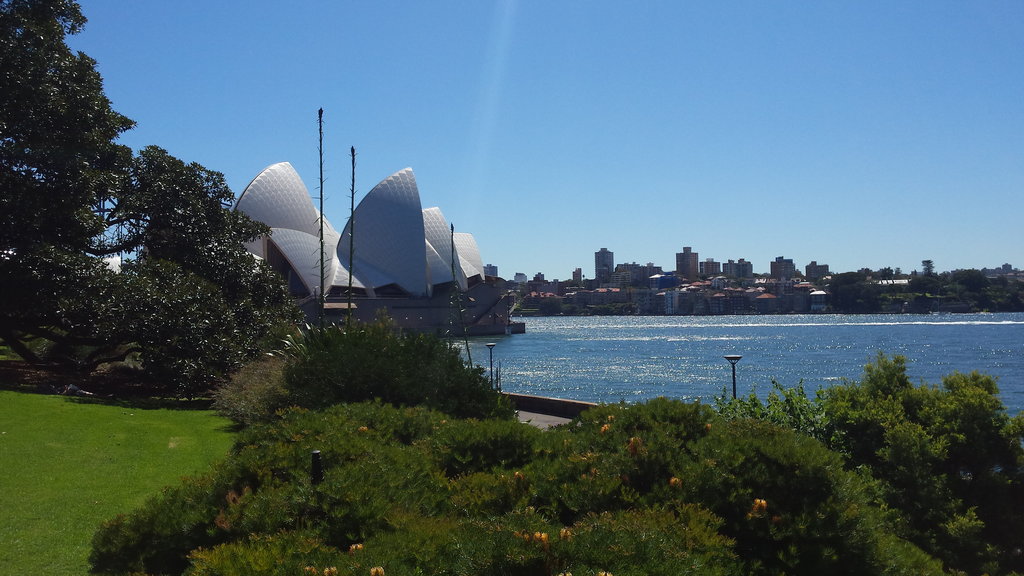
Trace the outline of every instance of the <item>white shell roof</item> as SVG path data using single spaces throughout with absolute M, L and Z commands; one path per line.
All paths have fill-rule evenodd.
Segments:
M 462 271 L 457 243 L 453 248 L 450 226 L 439 208 L 435 207 L 422 210 L 425 232 L 427 258 L 431 284 L 435 285 L 452 281 L 452 251 L 454 247 L 456 257 L 455 262 L 456 273 L 459 277 L 461 289 L 466 289 L 466 276 Z
M 462 268 L 463 272 L 466 277 L 471 277 L 475 275 L 484 276 L 482 259 L 475 239 L 470 233 L 463 233 L 455 232 L 455 243 L 456 251 L 462 263 Z
M 278 247 L 309 291 L 312 294 L 320 282 L 320 274 L 319 237 L 300 231 L 281 228 L 273 228 L 271 239 Z M 332 258 L 334 244 L 325 243 L 324 259 L 325 265 L 325 285 L 321 288 L 326 290 L 336 273 L 337 261 Z
M 354 215 L 356 230 L 355 255 L 354 267 L 356 276 L 363 280 L 364 284 L 373 288 L 395 283 L 411 295 L 428 296 L 427 267 L 423 245 L 425 234 L 419 195 L 414 175 L 411 168 L 406 168 L 388 177 L 372 189 L 356 207 Z M 351 221 L 345 228 L 338 246 L 338 253 L 347 259 L 351 234 Z
M 246 188 L 236 203 L 235 209 L 242 211 L 254 219 L 265 223 L 274 228 L 298 230 L 314 236 L 318 236 L 319 224 L 318 215 L 305 185 L 290 163 L 284 162 L 272 165 L 261 172 Z
M 372 294 L 375 289 L 394 284 L 413 296 L 429 296 L 433 285 L 451 281 L 451 229 L 439 208 L 422 209 L 415 177 L 410 167 L 393 174 L 378 184 L 364 197 L 355 210 L 355 245 L 352 284 Z M 266 240 L 277 246 L 309 291 L 314 293 L 320 277 L 319 234 L 319 215 L 301 178 L 289 163 L 283 162 L 268 167 L 253 180 L 238 199 L 234 208 L 271 227 L 272 233 Z M 325 291 L 332 286 L 347 286 L 349 282 L 349 247 L 352 235 L 350 221 L 341 235 L 324 218 Z M 455 233 L 454 238 L 456 257 L 456 273 L 462 290 L 467 287 L 467 277 L 483 273 L 483 265 L 475 240 L 469 233 Z M 264 259 L 264 238 L 246 244 L 246 249 Z

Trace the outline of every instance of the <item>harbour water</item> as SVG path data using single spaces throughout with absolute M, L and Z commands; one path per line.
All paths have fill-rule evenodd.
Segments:
M 494 342 L 493 359 L 504 391 L 598 402 L 640 401 L 662 396 L 709 402 L 732 386 L 731 368 L 723 355 L 743 355 L 737 366 L 738 394 L 768 394 L 773 380 L 787 387 L 802 383 L 808 391 L 862 377 L 863 367 L 880 353 L 906 356 L 909 376 L 914 383 L 941 384 L 942 376 L 955 372 L 978 371 L 996 377 L 1002 399 L 1012 414 L 1024 409 L 1024 313 L 1005 314 L 865 315 L 554 317 L 526 318 L 526 333 L 470 341 L 473 363 L 489 368 L 488 342 Z

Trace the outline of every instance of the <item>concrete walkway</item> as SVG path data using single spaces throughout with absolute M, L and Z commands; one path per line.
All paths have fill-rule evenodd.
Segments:
M 506 394 L 517 410 L 518 418 L 522 422 L 531 424 L 539 428 L 544 429 L 566 423 L 587 409 L 597 405 L 588 402 L 511 393 Z
M 571 419 L 562 417 L 528 412 L 518 411 L 517 414 L 520 422 L 527 423 L 542 429 L 546 429 L 555 426 L 568 423 Z

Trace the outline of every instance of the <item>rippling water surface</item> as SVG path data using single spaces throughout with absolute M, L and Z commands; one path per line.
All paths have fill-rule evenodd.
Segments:
M 731 385 L 731 367 L 721 356 L 736 353 L 744 356 L 737 366 L 738 394 L 769 391 L 772 379 L 788 387 L 802 381 L 809 391 L 848 379 L 859 380 L 865 365 L 881 353 L 906 356 L 911 381 L 939 384 L 943 375 L 976 370 L 997 377 L 1003 400 L 1013 413 L 1024 409 L 1024 314 L 916 315 L 821 315 L 681 317 L 555 317 L 526 319 L 527 333 L 470 342 L 474 362 L 488 367 L 487 341 L 495 342 L 494 363 L 499 368 L 504 391 L 602 402 L 639 401 L 660 396 L 710 400 Z

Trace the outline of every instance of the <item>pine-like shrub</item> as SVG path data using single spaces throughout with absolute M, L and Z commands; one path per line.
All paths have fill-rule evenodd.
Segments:
M 316 409 L 342 402 L 360 402 L 375 398 L 396 405 L 427 406 L 458 417 L 513 417 L 514 411 L 510 402 L 491 387 L 481 367 L 466 365 L 459 349 L 449 342 L 429 334 L 401 333 L 389 322 L 382 320 L 374 323 L 308 329 L 299 336 L 290 339 L 283 352 L 289 360 L 285 370 L 285 383 L 291 402 L 299 406 Z

